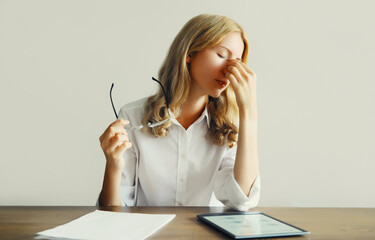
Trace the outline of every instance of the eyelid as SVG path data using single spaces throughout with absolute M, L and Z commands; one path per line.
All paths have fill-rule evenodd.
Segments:
M 223 54 L 219 53 L 216 54 L 221 58 L 226 58 Z
M 223 50 L 230 53 L 231 56 L 232 52 L 232 51 L 227 48 L 228 47 L 222 46 L 218 46 L 219 49 L 225 49 Z M 235 59 L 242 62 L 242 58 L 237 58 Z M 223 57 L 223 54 L 219 54 L 222 55 Z

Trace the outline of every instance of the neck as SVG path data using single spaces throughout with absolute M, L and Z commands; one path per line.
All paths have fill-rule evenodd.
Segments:
M 204 109 L 208 99 L 208 95 L 197 95 L 190 92 L 186 101 L 182 104 L 180 109 L 181 111 L 179 116 L 177 119 L 182 126 L 186 129 L 198 119 L 201 115 Z

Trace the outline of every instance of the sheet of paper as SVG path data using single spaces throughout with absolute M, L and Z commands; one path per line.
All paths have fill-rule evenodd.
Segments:
M 96 210 L 68 223 L 58 226 L 54 228 L 37 233 L 38 236 L 34 239 L 76 239 L 95 240 L 114 239 L 112 240 L 121 239 L 136 240 L 145 239 L 173 219 L 176 216 L 172 214 L 145 214 L 131 213 L 113 212 Z

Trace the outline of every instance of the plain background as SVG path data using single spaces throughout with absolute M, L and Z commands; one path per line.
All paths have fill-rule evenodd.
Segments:
M 105 129 L 115 118 L 109 99 L 110 83 L 115 82 L 114 100 L 118 110 L 123 104 L 152 94 L 158 87 L 150 78 L 156 76 L 159 68 L 175 35 L 190 18 L 202 13 L 213 13 L 226 15 L 234 19 L 244 27 L 250 40 L 249 66 L 258 74 L 259 152 L 262 181 L 261 206 L 358 207 L 375 207 L 375 143 L 375 72 L 375 54 L 374 1 L 317 0 L 313 1 L 290 0 L 234 1 L 201 0 L 179 1 L 80 1 L 20 0 L 16 1 L 0 1 L 0 147 L 0 205 L 94 205 L 101 188 L 105 162 L 98 138 Z

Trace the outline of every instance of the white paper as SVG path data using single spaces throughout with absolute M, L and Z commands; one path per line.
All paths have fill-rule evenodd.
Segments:
M 175 216 L 174 214 L 147 214 L 131 213 L 113 212 L 96 210 L 68 223 L 58 226 L 54 228 L 37 233 L 39 235 L 34 239 L 74 239 L 97 240 L 118 240 L 116 239 L 138 240 L 145 239 L 166 224 L 172 220 Z

